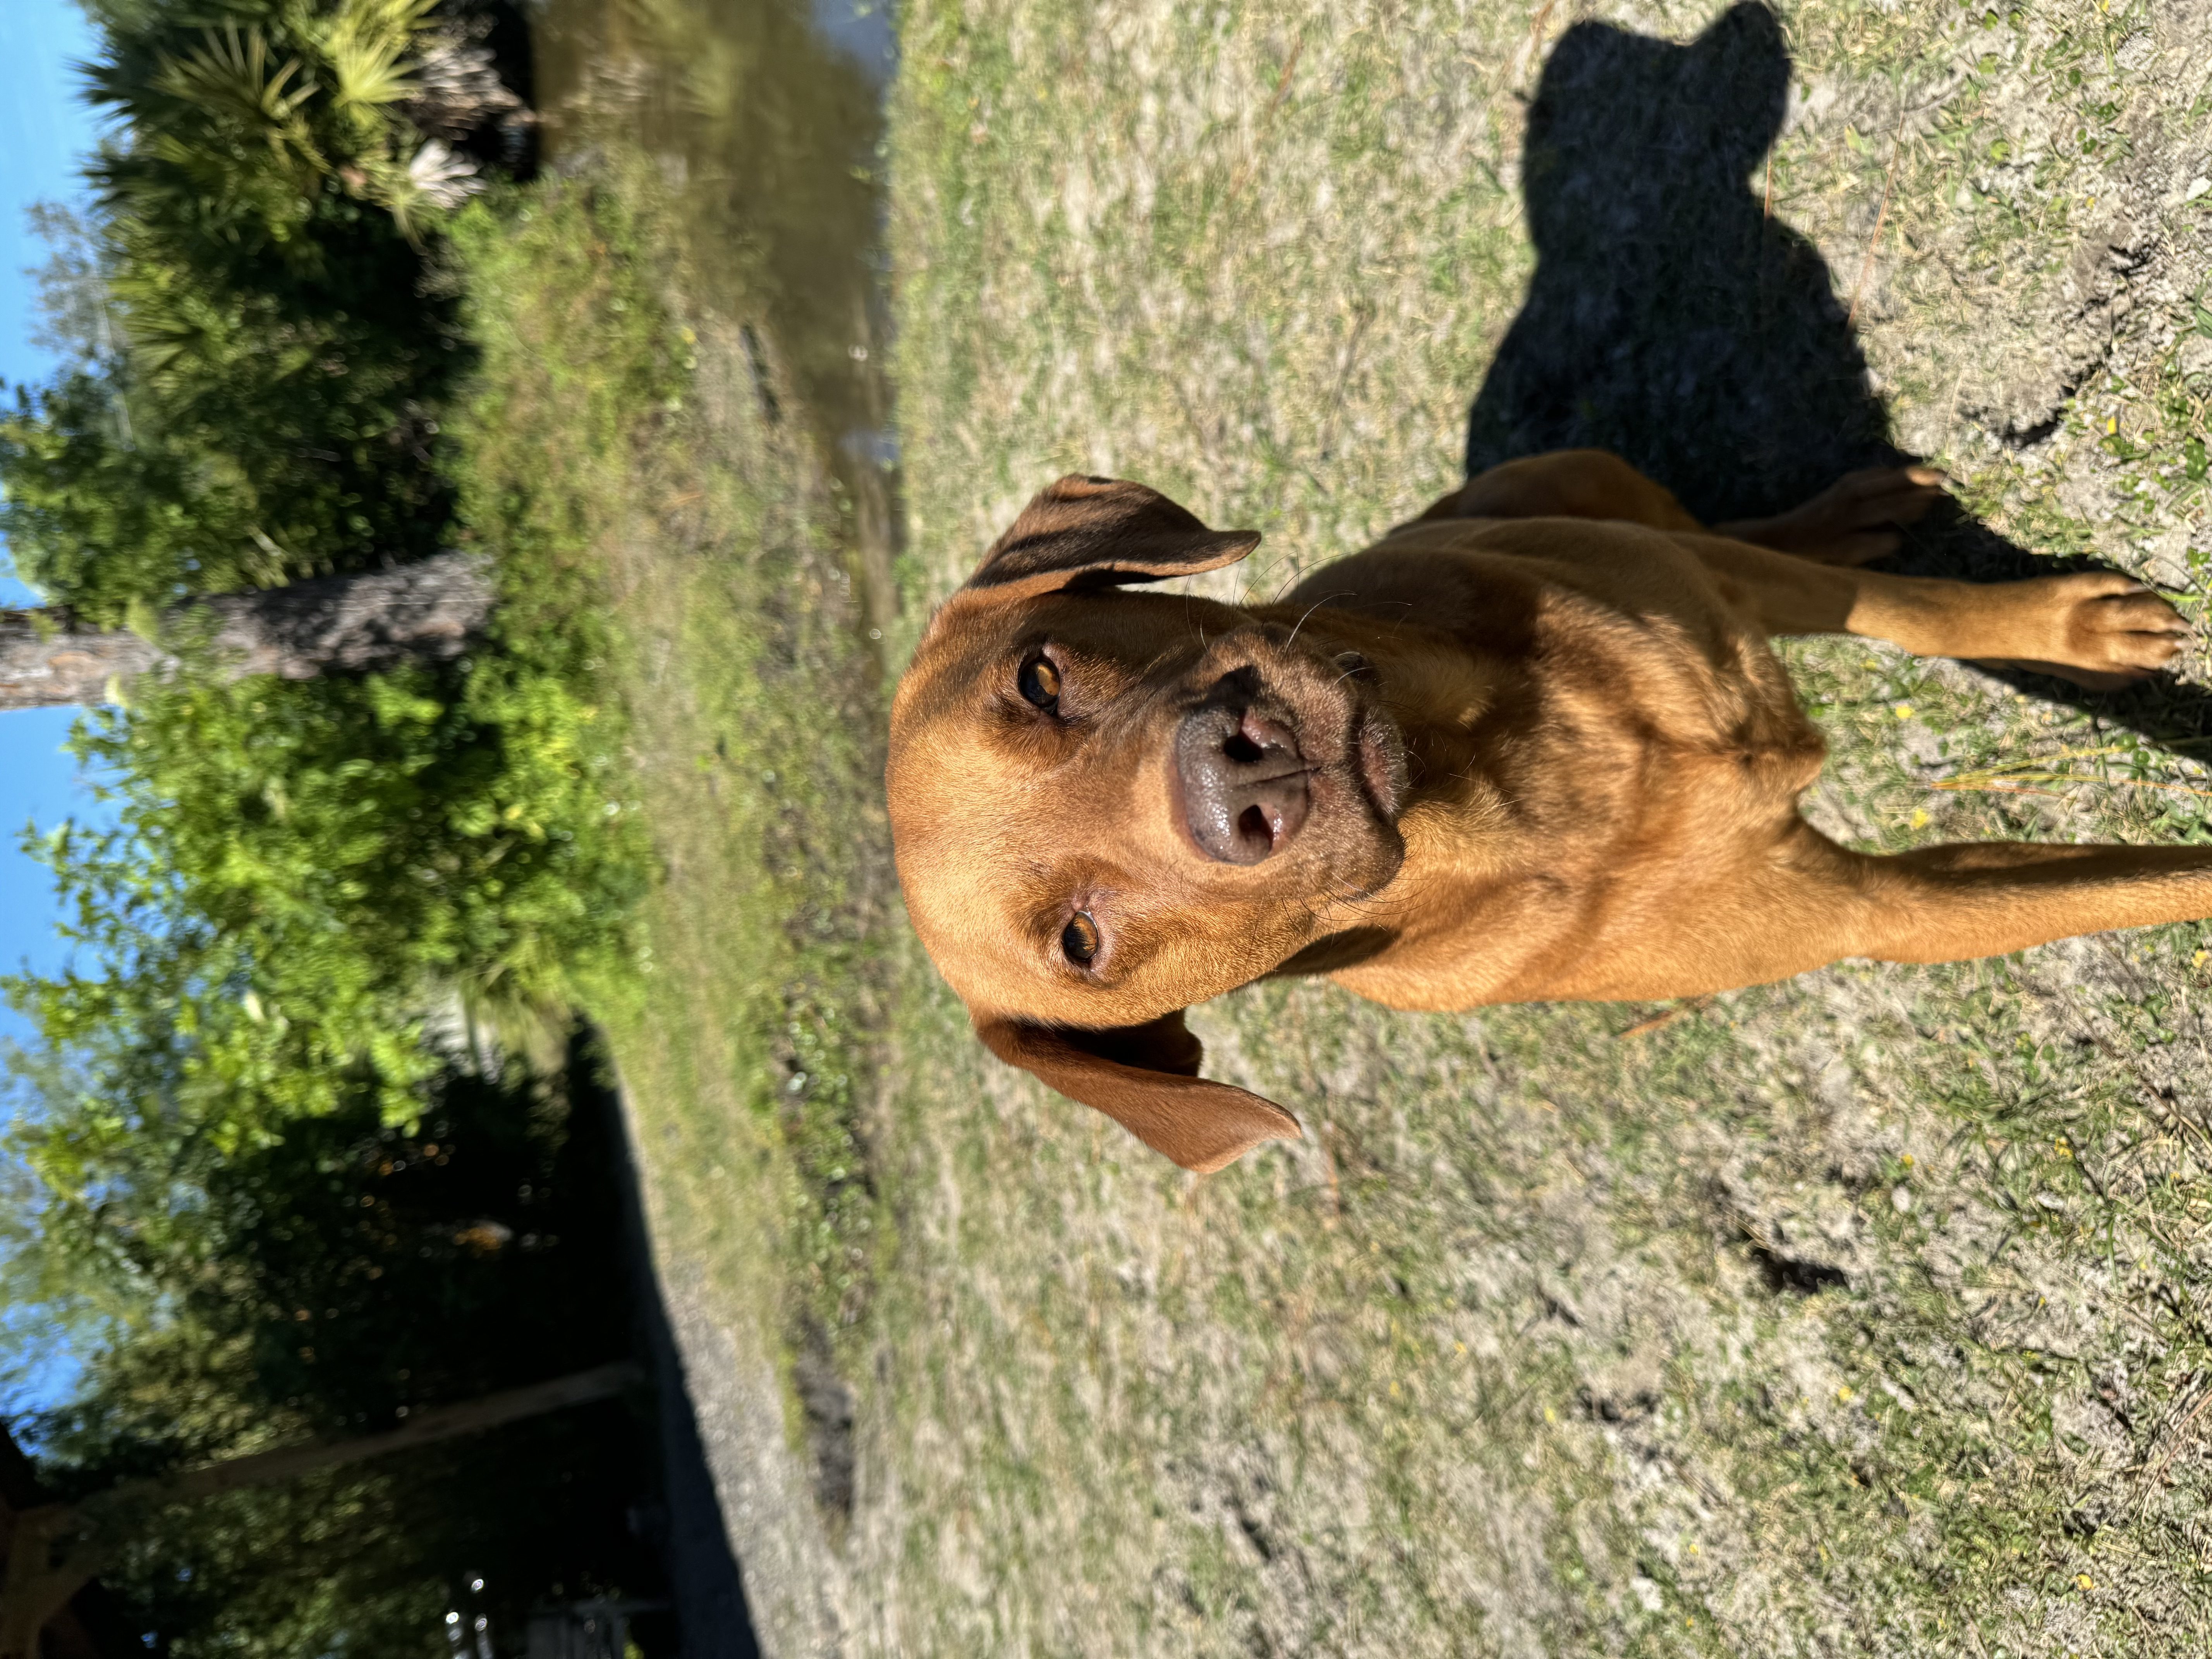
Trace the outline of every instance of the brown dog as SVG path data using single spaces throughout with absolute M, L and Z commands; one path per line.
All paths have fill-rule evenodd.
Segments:
M 1238 606 L 1119 587 L 1222 567 L 1251 551 L 1256 533 L 1212 532 L 1166 498 L 1133 483 L 1069 477 L 1036 497 L 933 619 L 896 696 L 887 781 L 898 866 L 915 927 L 994 1052 L 1115 1120 L 1185 1167 L 1207 1172 L 1299 1126 L 1271 1102 L 1196 1076 L 1201 1049 L 1182 1021 L 1186 1006 L 1272 973 L 1326 973 L 1360 995 L 1408 1010 L 1540 1000 L 1671 999 L 1778 979 L 1850 956 L 1925 963 L 2001 953 L 2063 936 L 2212 915 L 2212 849 L 1990 843 L 1939 846 L 1888 858 L 1844 850 L 1802 821 L 1796 805 L 1825 754 L 1767 641 L 1772 635 L 1849 631 L 1926 655 L 2014 660 L 2099 687 L 2143 676 L 2174 658 L 2188 630 L 2164 600 L 2124 576 L 2091 573 L 1979 586 L 1862 572 L 1939 493 L 1937 475 L 1919 468 L 1855 474 L 1790 515 L 1705 530 L 1659 487 L 1609 454 L 1574 451 L 1497 467 L 1361 553 L 1322 569 L 1277 605 Z

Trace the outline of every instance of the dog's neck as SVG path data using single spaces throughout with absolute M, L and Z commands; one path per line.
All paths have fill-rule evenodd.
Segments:
M 1322 933 L 1338 939 L 1380 939 L 1423 933 L 1425 916 L 1455 913 L 1444 895 L 1481 888 L 1507 872 L 1525 838 L 1517 835 L 1510 753 L 1501 750 L 1511 712 L 1524 696 L 1523 677 L 1504 658 L 1474 650 L 1439 629 L 1374 620 L 1351 612 L 1322 610 L 1306 617 L 1303 634 L 1334 654 L 1355 652 L 1370 665 L 1372 684 L 1404 742 L 1409 787 L 1396 821 L 1407 850 L 1404 864 L 1382 890 L 1346 896 L 1326 908 L 1319 918 Z M 1290 972 L 1334 972 L 1334 961 L 1311 967 L 1301 961 Z M 1314 947 L 1326 954 L 1331 938 Z
M 1489 754 L 1491 719 L 1520 678 L 1505 661 L 1478 653 L 1440 630 L 1375 621 L 1348 611 L 1321 609 L 1304 618 L 1303 633 L 1332 654 L 1364 658 L 1381 703 L 1396 724 L 1406 749 L 1409 789 L 1401 813 L 1485 818 L 1498 811 L 1502 798 Z

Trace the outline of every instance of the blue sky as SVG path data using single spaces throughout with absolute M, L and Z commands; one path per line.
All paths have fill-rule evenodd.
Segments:
M 78 169 L 97 136 L 92 112 L 76 95 L 76 77 L 69 66 L 93 52 L 93 34 L 73 0 L 0 0 L 0 376 L 13 385 L 40 380 L 52 371 L 52 360 L 30 343 L 37 321 L 32 270 L 46 263 L 45 246 L 29 234 L 26 210 L 39 200 L 70 200 L 82 193 Z M 17 849 L 15 833 L 29 819 L 46 827 L 91 805 L 75 780 L 75 763 L 59 748 L 74 719 L 69 709 L 0 713 L 0 966 L 12 970 L 24 962 L 50 969 L 62 959 L 48 874 Z M 36 603 L 18 582 L 0 580 L 0 605 Z M 21 1036 L 22 1024 L 12 1012 L 0 1013 L 0 1036 Z
M 92 112 L 76 97 L 76 77 L 69 66 L 93 52 L 93 34 L 72 0 L 0 0 L 0 375 L 11 386 L 45 379 L 54 367 L 51 357 L 30 343 L 37 323 L 35 284 L 28 272 L 46 263 L 45 246 L 29 234 L 26 210 L 39 200 L 71 200 L 81 193 L 78 167 L 97 137 Z M 74 761 L 60 750 L 75 715 L 65 709 L 0 713 L 0 968 L 52 969 L 64 957 L 54 927 L 58 912 L 48 873 L 18 849 L 15 832 L 29 819 L 48 828 L 67 816 L 88 817 L 94 805 L 76 781 Z M 33 1332 L 0 1329 L 0 1385 L 10 1407 L 42 1403 L 65 1393 L 76 1373 L 70 1358 L 40 1343 Z M 12 580 L 0 579 L 0 606 L 35 603 L 34 598 Z M 0 1010 L 0 1037 L 22 1037 L 25 1024 L 10 1011 Z

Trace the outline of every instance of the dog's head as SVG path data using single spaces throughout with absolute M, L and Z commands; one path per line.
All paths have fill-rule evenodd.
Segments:
M 1218 568 L 1249 554 L 1257 533 L 1212 531 L 1165 496 L 1130 483 L 1070 476 L 1036 496 L 932 621 L 894 701 L 887 785 L 899 873 L 916 931 L 993 1051 L 1071 1097 L 1100 1109 L 1186 1168 L 1214 1170 L 1267 1139 L 1297 1139 L 1297 1121 L 1271 1102 L 1196 1075 L 1202 1052 L 1182 1011 L 1279 968 L 1342 922 L 1343 907 L 1389 881 L 1405 854 L 1395 823 L 1406 785 L 1401 739 L 1369 690 L 1364 660 L 1330 653 L 1286 616 L 1189 597 L 1120 592 L 1124 586 Z

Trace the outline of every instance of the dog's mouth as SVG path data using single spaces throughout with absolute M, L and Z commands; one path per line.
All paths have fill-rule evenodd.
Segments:
M 1394 722 L 1378 708 L 1363 704 L 1358 708 L 1352 747 L 1356 760 L 1356 774 L 1370 807 L 1384 823 L 1394 824 L 1403 805 L 1409 781 L 1404 743 Z
M 1279 854 L 1301 836 L 1313 817 L 1337 818 L 1348 808 L 1377 829 L 1389 830 L 1403 804 L 1407 778 L 1403 744 L 1392 720 L 1360 690 L 1358 682 L 1374 678 L 1364 658 L 1348 665 L 1340 658 L 1333 674 L 1268 677 L 1249 662 L 1222 674 L 1180 720 L 1174 732 L 1172 774 L 1177 815 L 1196 848 L 1212 861 L 1240 866 L 1257 865 Z M 1282 678 L 1315 680 L 1310 685 L 1282 686 Z

